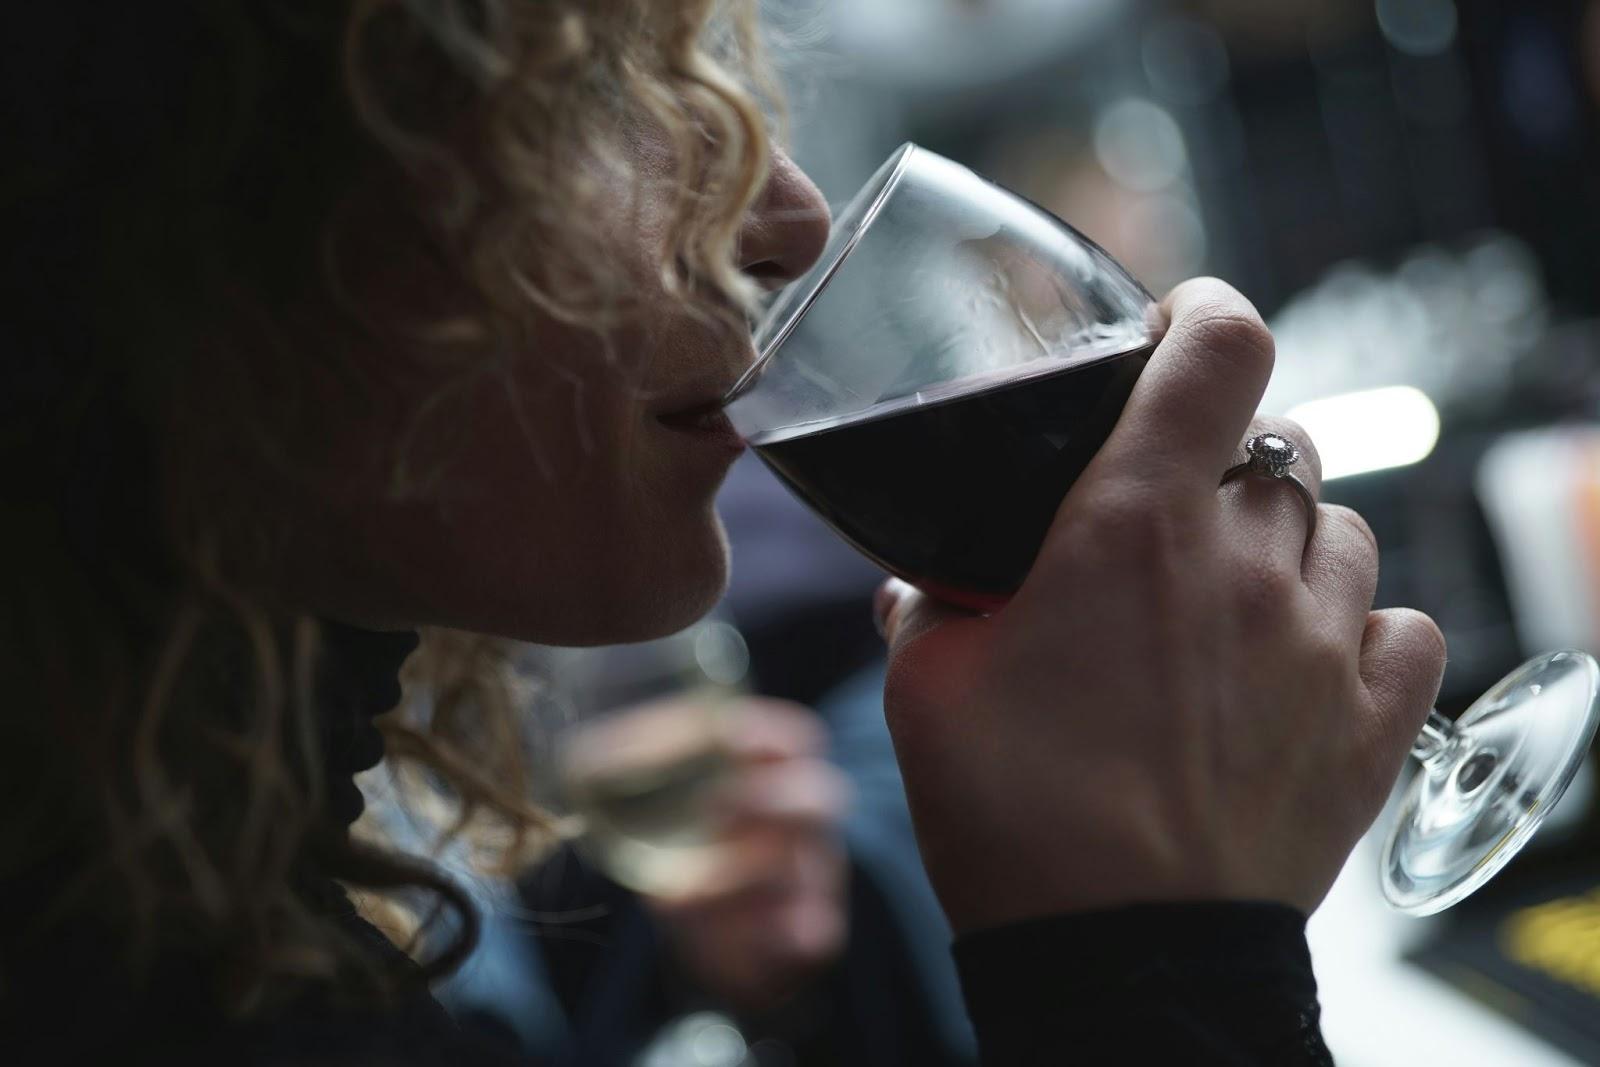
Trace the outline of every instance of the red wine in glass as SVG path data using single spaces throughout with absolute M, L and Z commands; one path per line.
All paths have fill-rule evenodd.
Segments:
M 845 418 L 789 428 L 750 439 L 751 446 L 784 483 L 852 545 L 887 570 L 948 601 L 979 610 L 992 610 L 1014 593 L 1029 570 L 1061 501 L 1111 432 L 1154 346 L 1149 345 L 1077 365 L 1065 360 L 1030 362 L 1011 375 L 989 375 L 884 404 Z
M 982 611 L 997 608 L 1021 585 L 1065 496 L 1111 433 L 1153 348 L 1161 322 L 1150 294 L 1103 250 L 1059 219 L 950 161 L 908 144 L 895 153 L 839 215 L 818 264 L 778 295 L 754 334 L 759 358 L 729 392 L 723 407 L 734 427 L 792 490 L 866 556 L 937 597 Z M 1510 674 L 1454 722 L 1434 712 L 1412 749 L 1420 768 L 1400 803 L 1381 858 L 1383 890 L 1392 906 L 1414 915 L 1439 911 L 1471 893 L 1513 857 L 1574 778 L 1600 725 L 1600 661 L 1568 649 L 1537 657 Z

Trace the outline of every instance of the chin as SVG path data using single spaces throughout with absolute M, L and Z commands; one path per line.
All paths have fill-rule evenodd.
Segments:
M 535 542 L 540 529 L 522 513 L 469 525 L 412 524 L 422 531 L 411 539 L 395 536 L 412 528 L 392 521 L 370 543 L 381 550 L 331 572 L 345 577 L 360 570 L 362 579 L 346 599 L 357 606 L 349 610 L 323 601 L 342 592 L 324 587 L 307 597 L 341 618 L 382 618 L 391 625 L 445 627 L 553 646 L 592 646 L 646 641 L 679 632 L 709 612 L 723 596 L 730 572 L 727 539 L 709 494 L 698 506 L 633 508 L 567 528 L 558 540 L 541 546 Z M 527 537 L 507 534 L 526 521 Z M 382 603 L 370 593 L 374 588 L 387 591 Z
M 573 646 L 590 646 L 640 642 L 665 637 L 683 630 L 710 612 L 724 596 L 729 576 L 729 553 L 725 531 L 713 511 L 691 536 L 670 537 L 662 530 L 622 554 L 627 562 L 609 567 L 586 589 L 577 592 L 557 631 L 534 639 L 542 643 Z
M 693 548 L 677 554 L 637 588 L 634 604 L 637 614 L 633 621 L 637 635 L 622 639 L 629 641 L 649 640 L 677 633 L 702 618 L 715 608 L 725 594 L 729 580 L 730 558 L 726 535 L 719 519 L 713 514 L 704 535 L 695 541 Z

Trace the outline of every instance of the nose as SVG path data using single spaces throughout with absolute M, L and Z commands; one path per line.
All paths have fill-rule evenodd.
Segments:
M 767 183 L 748 216 L 740 235 L 739 265 L 744 272 L 768 288 L 777 288 L 799 277 L 816 262 L 825 247 L 831 224 L 829 208 L 820 191 L 804 172 L 782 150 L 774 150 L 771 170 Z

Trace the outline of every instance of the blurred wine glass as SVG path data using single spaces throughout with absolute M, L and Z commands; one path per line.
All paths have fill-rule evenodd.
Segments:
M 600 650 L 562 650 L 561 670 L 571 717 L 557 741 L 557 781 L 580 849 L 616 881 L 640 893 L 663 899 L 679 899 L 711 891 L 719 872 L 728 865 L 716 801 L 738 766 L 729 743 L 745 690 L 749 659 L 743 636 L 726 621 L 710 619 L 664 640 Z

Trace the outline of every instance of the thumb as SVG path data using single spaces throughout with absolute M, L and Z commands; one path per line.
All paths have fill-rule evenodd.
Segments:
M 954 620 L 974 618 L 972 613 L 930 597 L 900 579 L 890 578 L 879 587 L 874 598 L 874 613 L 877 626 L 892 653 L 926 633 Z

